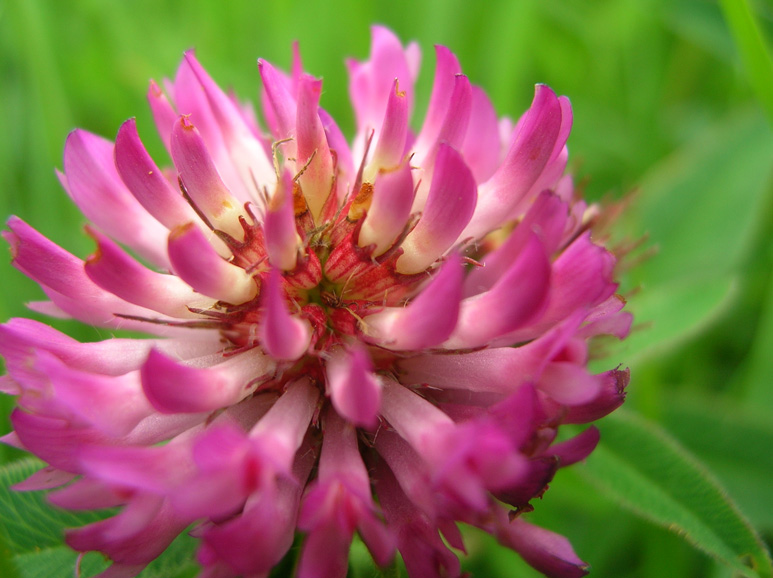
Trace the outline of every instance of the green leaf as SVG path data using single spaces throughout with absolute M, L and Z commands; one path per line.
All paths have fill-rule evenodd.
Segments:
M 79 554 L 67 548 L 63 540 L 65 528 L 77 527 L 106 518 L 109 512 L 81 512 L 75 513 L 56 508 L 47 503 L 44 492 L 15 492 L 10 487 L 21 481 L 45 465 L 35 458 L 24 458 L 0 468 L 0 538 L 5 544 L 8 551 L 13 553 L 9 560 L 17 569 L 18 578 L 72 578 Z M 175 540 L 166 551 L 140 574 L 139 578 L 190 578 L 196 575 L 199 568 L 195 561 L 195 549 L 198 541 L 185 533 Z M 106 568 L 107 562 L 100 554 L 90 553 L 83 557 L 80 563 L 81 575 L 85 577 L 92 576 Z M 3 577 L 15 578 L 13 574 L 3 573 Z
M 644 290 L 630 299 L 630 310 L 634 312 L 636 326 L 628 338 L 615 348 L 615 361 L 634 367 L 641 361 L 666 351 L 671 351 L 675 346 L 696 335 L 724 313 L 732 303 L 737 291 L 736 279 L 678 279 L 671 283 L 663 283 Z M 604 359 L 599 367 L 608 367 L 609 361 Z
M 65 528 L 76 527 L 103 519 L 106 515 L 93 512 L 81 512 L 75 513 L 55 508 L 48 504 L 42 492 L 16 492 L 10 488 L 44 466 L 43 462 L 33 458 L 26 458 L 6 465 L 0 469 L 0 530 L 7 545 L 17 554 L 36 551 L 63 544 L 63 532 Z
M 639 201 L 630 213 L 660 252 L 637 269 L 640 278 L 652 283 L 662 283 L 685 277 L 719 278 L 734 274 L 751 245 L 760 221 L 773 166 L 773 136 L 758 111 L 747 111 L 725 120 L 697 135 L 694 141 L 658 165 L 642 182 Z
M 649 235 L 648 245 L 657 249 L 657 253 L 632 271 L 629 284 L 642 290 L 630 298 L 630 307 L 640 328 L 621 347 L 621 359 L 628 363 L 650 358 L 661 350 L 694 335 L 721 314 L 734 298 L 736 282 L 743 263 L 754 245 L 755 234 L 760 226 L 773 167 L 773 137 L 758 111 L 747 111 L 728 118 L 697 135 L 693 142 L 664 160 L 645 177 L 636 201 L 626 217 L 626 229 Z
M 619 410 L 598 424 L 602 434 L 602 442 L 594 453 L 579 470 L 604 492 L 618 500 L 622 505 L 641 517 L 667 528 L 681 535 L 694 546 L 730 567 L 743 576 L 769 578 L 773 575 L 770 558 L 757 534 L 712 474 L 675 440 L 657 425 L 633 414 Z
M 671 398 L 659 417 L 663 426 L 708 465 L 735 498 L 741 508 L 756 526 L 773 528 L 773 495 L 770 478 L 773 471 L 773 424 L 767 415 L 758 415 L 726 399 L 704 399 L 696 395 L 679 395 Z

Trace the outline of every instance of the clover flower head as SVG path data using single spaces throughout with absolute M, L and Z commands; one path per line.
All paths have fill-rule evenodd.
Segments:
M 52 503 L 70 509 L 120 508 L 115 516 L 68 532 L 66 542 L 77 551 L 101 551 L 113 562 L 102 578 L 134 576 L 192 524 L 204 577 L 265 576 L 288 552 L 298 531 L 303 537 L 297 576 L 345 576 L 352 537 L 358 532 L 377 564 L 388 565 L 398 549 L 412 577 L 460 576 L 460 562 L 450 548 L 465 550 L 459 521 L 484 529 L 549 576 L 581 576 L 587 569 L 564 538 L 525 521 L 533 499 L 541 497 L 557 469 L 587 457 L 599 436 L 594 428 L 557 443 L 559 425 L 589 423 L 621 405 L 629 374 L 617 368 L 594 376 L 588 370 L 589 342 L 598 335 L 626 336 L 631 320 L 615 290 L 615 257 L 590 235 L 596 209 L 579 199 L 565 170 L 572 113 L 568 99 L 539 84 L 530 107 L 516 123 L 498 119 L 486 94 L 463 75 L 457 58 L 446 48 L 437 46 L 434 84 L 425 120 L 417 131 L 410 127 L 420 52 L 415 44 L 404 47 L 389 29 L 374 26 L 370 60 L 347 63 L 357 131 L 350 144 L 320 103 L 322 81 L 304 73 L 297 49 L 290 75 L 260 59 L 263 127 L 251 109 L 217 86 L 190 51 L 172 81 L 151 85 L 148 97 L 158 131 L 173 163 L 161 169 L 144 148 L 133 118 L 121 125 L 114 143 L 79 129 L 67 138 L 61 184 L 88 220 L 97 251 L 83 262 L 14 216 L 5 232 L 15 267 L 38 283 L 50 300 L 31 304 L 33 310 L 102 327 L 146 332 L 147 339 L 117 337 L 81 344 L 40 322 L 15 318 L 0 327 L 0 350 L 8 368 L 0 389 L 18 397 L 6 443 L 28 450 L 49 464 L 21 485 L 25 489 L 49 489 Z

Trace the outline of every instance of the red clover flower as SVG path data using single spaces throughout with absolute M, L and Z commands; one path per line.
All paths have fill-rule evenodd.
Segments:
M 565 170 L 572 113 L 569 100 L 538 84 L 532 105 L 516 123 L 498 119 L 486 94 L 462 73 L 456 56 L 439 45 L 433 90 L 424 123 L 416 133 L 409 127 L 420 54 L 415 43 L 404 47 L 388 29 L 374 26 L 370 60 L 348 64 L 357 131 L 351 146 L 319 102 L 323 82 L 303 72 L 297 49 L 290 75 L 261 60 L 263 130 L 251 110 L 220 89 L 189 51 L 172 81 L 151 85 L 148 96 L 156 125 L 174 166 L 161 169 L 146 152 L 132 118 L 121 126 L 114 143 L 79 129 L 67 138 L 61 184 L 86 217 L 97 249 L 84 263 L 16 217 L 10 219 L 6 233 L 15 267 L 40 285 L 50 301 L 29 304 L 37 312 L 107 328 L 140 331 L 154 336 L 81 343 L 38 321 L 14 318 L 0 327 L 0 349 L 9 373 L 0 379 L 0 390 L 18 397 L 6 443 L 27 450 L 50 464 L 20 485 L 22 489 L 51 489 L 50 502 L 72 510 L 120 507 L 117 515 L 68 532 L 65 541 L 77 551 L 101 551 L 113 562 L 100 578 L 134 577 L 188 527 L 200 540 L 201 577 L 266 576 L 289 550 L 298 531 L 303 535 L 297 576 L 345 577 L 353 534 L 357 531 L 378 565 L 388 565 L 398 550 L 412 578 L 460 576 L 460 562 L 449 548 L 465 551 L 458 521 L 481 528 L 548 576 L 579 577 L 588 571 L 565 538 L 527 522 L 532 500 L 542 496 L 557 469 L 588 457 L 600 437 L 593 426 L 567 441 L 555 442 L 559 425 L 593 422 L 621 405 L 629 373 L 618 368 L 594 376 L 587 369 L 590 340 L 602 334 L 626 337 L 631 321 L 612 276 L 616 258 L 590 236 L 597 209 L 579 199 Z

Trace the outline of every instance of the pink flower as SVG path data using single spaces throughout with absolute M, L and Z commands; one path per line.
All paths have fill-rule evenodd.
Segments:
M 38 312 L 113 329 L 144 331 L 154 337 L 80 343 L 39 322 L 15 318 L 0 327 L 0 348 L 9 372 L 0 382 L 1 390 L 18 397 L 6 443 L 29 450 L 50 465 L 22 485 L 24 489 L 58 488 L 50 499 L 63 508 L 123 507 L 117 516 L 70 532 L 66 541 L 78 551 L 100 550 L 113 561 L 103 576 L 134 576 L 190 524 L 201 541 L 202 577 L 266 576 L 288 551 L 298 530 L 304 534 L 298 576 L 345 576 L 350 543 L 357 531 L 380 566 L 400 551 L 412 577 L 460 576 L 460 564 L 450 547 L 465 549 L 458 521 L 483 528 L 549 576 L 580 576 L 586 569 L 565 539 L 523 520 L 559 468 L 587 457 L 599 439 L 594 427 L 563 443 L 553 443 L 560 424 L 593 422 L 622 404 L 628 373 L 617 369 L 593 376 L 587 369 L 589 341 L 601 333 L 624 338 L 631 324 L 613 280 L 614 256 L 591 238 L 594 209 L 576 198 L 570 176 L 564 175 L 572 116 L 569 101 L 539 84 L 531 108 L 515 123 L 498 119 L 484 91 L 470 83 L 450 50 L 438 46 L 434 85 L 425 122 L 416 133 L 409 127 L 420 51 L 375 26 L 370 61 L 348 63 L 357 129 L 351 148 L 331 117 L 319 105 L 323 82 L 303 73 L 297 50 L 290 76 L 261 61 L 263 130 L 251 110 L 217 87 L 192 54 L 187 52 L 174 80 L 152 85 L 148 96 L 157 127 L 174 165 L 161 170 L 147 154 L 132 118 L 122 125 L 114 143 L 79 129 L 66 142 L 61 184 L 88 219 L 97 250 L 84 263 L 14 216 L 6 233 L 16 268 L 40 284 L 50 301 L 29 305 Z

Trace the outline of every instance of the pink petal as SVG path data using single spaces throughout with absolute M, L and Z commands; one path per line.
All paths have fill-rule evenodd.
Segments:
M 499 157 L 498 152 L 500 144 L 498 119 L 494 108 L 484 90 L 477 86 L 471 86 L 471 107 L 469 124 L 460 151 L 471 170 L 477 183 L 482 183 L 492 176 L 499 164 Z
M 367 336 L 387 349 L 400 350 L 419 350 L 438 346 L 448 338 L 456 327 L 462 293 L 462 283 L 464 276 L 464 271 L 460 256 L 453 254 L 435 275 L 427 286 L 405 307 L 386 308 L 384 311 L 365 317 L 363 323 Z
M 372 200 L 359 233 L 358 243 L 360 247 L 375 245 L 373 255 L 378 256 L 382 254 L 390 247 L 405 228 L 409 218 L 415 190 L 410 166 L 408 162 L 401 164 L 396 170 L 379 172 L 374 184 Z
M 172 128 L 174 123 L 178 117 L 178 113 L 174 109 L 161 89 L 155 81 L 151 80 L 147 95 L 147 99 L 150 106 L 155 124 L 159 135 L 167 151 L 171 155 L 171 138 Z
M 131 303 L 174 317 L 198 317 L 190 312 L 188 307 L 206 309 L 215 304 L 212 300 L 201 298 L 181 279 L 173 275 L 158 273 L 150 270 L 137 262 L 105 236 L 95 231 L 88 231 L 98 244 L 97 252 L 88 259 L 85 265 L 85 271 L 89 278 L 101 288 Z
M 226 188 L 243 203 L 254 199 L 252 179 L 245 183 L 228 146 L 226 132 L 213 108 L 210 100 L 199 76 L 193 66 L 194 60 L 185 56 L 179 67 L 173 85 L 166 89 L 172 94 L 178 114 L 190 117 L 190 122 L 199 130 L 209 152 Z M 170 142 L 170 151 L 174 148 Z
M 18 491 L 40 491 L 39 490 L 56 488 L 68 483 L 73 480 L 76 476 L 72 473 L 59 470 L 50 466 L 46 466 L 30 476 L 23 481 L 11 486 L 13 490 Z
M 437 140 L 444 123 L 448 118 L 449 108 L 456 83 L 455 79 L 461 72 L 461 67 L 456 57 L 446 46 L 435 45 L 436 65 L 433 87 L 429 105 L 421 132 L 417 138 L 414 148 L 419 151 L 423 151 L 422 158 L 426 158 L 426 153 Z
M 448 145 L 442 143 L 439 148 L 432 183 L 426 205 L 418 223 L 401 245 L 404 253 L 397 261 L 397 271 L 406 274 L 417 273 L 424 270 L 448 250 L 459 239 L 459 235 L 467 224 L 475 209 L 477 194 L 474 178 L 458 152 Z
M 590 428 L 568 440 L 551 446 L 549 452 L 559 458 L 560 466 L 565 467 L 578 462 L 588 457 L 595 448 L 600 440 L 600 433 L 596 427 L 590 427 Z
M 181 116 L 173 127 L 171 145 L 173 160 L 183 187 L 197 211 L 204 218 L 215 228 L 223 231 L 237 239 L 243 239 L 244 231 L 239 221 L 239 216 L 246 217 L 239 202 L 231 193 L 224 183 L 201 135 L 197 129 L 186 116 Z
M 529 243 L 519 257 L 489 291 L 462 301 L 459 319 L 456 330 L 449 340 L 444 344 L 444 348 L 469 348 L 478 347 L 486 344 L 496 337 L 509 332 L 539 316 L 544 308 L 551 278 L 550 264 L 542 246 L 536 235 L 532 234 Z
M 127 435 L 144 418 L 153 413 L 153 409 L 148 402 L 143 393 L 138 373 L 134 372 L 121 376 L 101 376 L 71 369 L 52 355 L 45 352 L 39 352 L 35 361 L 36 368 L 48 376 L 51 381 L 57 401 L 100 431 L 111 437 L 121 437 Z
M 191 223 L 172 230 L 168 239 L 168 252 L 174 272 L 197 292 L 217 300 L 238 304 L 249 301 L 257 295 L 258 287 L 253 277 L 242 268 L 223 259 L 205 237 L 203 233 Z
M 259 186 L 272 187 L 276 180 L 272 163 L 263 145 L 256 137 L 232 99 L 221 90 L 195 58 L 193 51 L 185 52 L 185 58 L 208 100 L 214 117 L 220 126 L 225 147 L 244 188 L 251 190 L 252 183 L 257 182 Z M 254 195 L 240 196 L 243 201 L 258 200 Z
M 480 187 L 478 207 L 475 215 L 465 230 L 464 235 L 478 238 L 501 225 L 508 217 L 511 211 L 529 191 L 542 173 L 563 135 L 562 128 L 562 104 L 551 89 L 543 85 L 538 85 L 531 108 L 527 111 L 516 129 L 512 144 L 504 162 L 493 176 Z
M 304 170 L 298 180 L 314 220 L 319 218 L 323 205 L 332 191 L 333 181 L 333 161 L 322 124 L 318 114 L 319 100 L 322 89 L 322 81 L 304 74 L 299 80 L 296 124 L 297 140 L 297 156 L 296 167 L 298 171 Z
M 116 318 L 116 314 L 130 315 L 149 318 L 160 317 L 150 310 L 128 303 L 99 287 L 90 280 L 85 273 L 82 261 L 55 244 L 18 218 L 13 217 L 7 222 L 11 231 L 2 232 L 2 236 L 10 243 L 13 260 L 12 264 L 19 270 L 40 284 L 43 289 L 61 310 L 88 324 L 115 327 L 132 325 L 125 321 Z M 165 330 L 160 325 L 156 329 Z
M 311 337 L 311 328 L 307 322 L 291 315 L 282 293 L 280 275 L 277 269 L 273 268 L 263 280 L 261 301 L 263 309 L 263 318 L 258 330 L 261 345 L 269 355 L 279 360 L 295 360 L 305 353 L 308 348 Z
M 483 267 L 476 267 L 470 272 L 465 281 L 465 295 L 470 296 L 478 294 L 491 288 L 519 256 L 530 240 L 532 234 L 536 234 L 543 244 L 546 254 L 550 255 L 558 249 L 568 218 L 568 205 L 557 196 L 547 191 L 538 196 L 525 216 L 508 238 L 496 249 L 485 256 L 482 260 Z
M 98 227 L 120 242 L 138 251 L 141 255 L 160 267 L 168 267 L 168 260 L 161 241 L 166 235 L 166 229 L 147 212 L 125 186 L 116 169 L 114 162 L 114 144 L 106 140 L 82 130 L 75 130 L 68 136 L 64 154 L 64 171 L 67 176 L 68 192 L 86 217 Z
M 373 366 L 368 352 L 364 349 L 358 347 L 347 350 L 340 350 L 333 354 L 332 358 L 326 363 L 327 387 L 334 407 L 341 416 L 357 426 L 371 428 L 376 424 L 381 398 L 381 383 L 373 371 Z
M 103 552 L 117 565 L 144 565 L 158 557 L 185 528 L 189 523 L 176 517 L 169 506 L 165 505 L 142 529 L 129 536 L 111 539 L 110 534 L 120 522 L 120 518 L 110 518 L 67 532 L 64 541 L 73 549 L 84 552 L 94 550 Z
M 168 229 L 181 225 L 190 221 L 198 220 L 194 212 L 178 190 L 174 189 L 154 162 L 143 145 L 137 132 L 135 119 L 129 119 L 121 127 L 116 137 L 115 150 L 115 165 L 125 185 L 144 208 Z M 174 122 L 170 122 L 169 127 L 170 138 Z
M 539 389 L 561 404 L 570 405 L 581 405 L 590 401 L 598 395 L 601 387 L 601 381 L 588 373 L 584 366 L 566 362 L 553 362 L 546 366 L 539 380 Z
M 293 207 L 292 182 L 286 172 L 269 201 L 263 223 L 263 229 L 265 237 L 265 245 L 270 264 L 279 269 L 286 271 L 292 271 L 297 266 L 298 254 L 301 249 L 301 240 L 297 231 Z
M 152 350 L 141 370 L 143 390 L 155 408 L 164 413 L 194 413 L 212 411 L 235 404 L 251 393 L 256 383 L 272 370 L 273 365 L 267 358 L 254 350 L 236 355 L 210 368 L 194 368 L 175 362 L 159 352 Z
M 383 122 L 380 129 L 373 155 L 364 175 L 364 181 L 372 182 L 376 172 L 380 169 L 385 168 L 389 169 L 398 166 L 404 155 L 408 130 L 408 101 L 405 92 L 399 90 L 398 80 L 395 79 L 393 89 L 390 93 Z
M 422 143 L 418 141 L 414 146 L 415 156 L 412 161 L 423 169 L 423 175 L 417 191 L 412 210 L 417 211 L 426 210 L 425 204 L 437 177 L 435 173 L 439 148 L 444 145 L 451 147 L 456 151 L 460 150 L 469 124 L 471 109 L 472 94 L 469 80 L 466 76 L 459 74 L 454 77 L 453 89 L 445 118 L 439 128 L 435 140 L 427 143 L 426 148 L 422 148 Z M 470 177 L 475 187 L 475 180 L 470 171 Z
M 287 79 L 269 63 L 262 59 L 258 59 L 258 66 L 264 89 L 263 95 L 264 111 L 267 117 L 269 126 L 275 138 L 279 140 L 296 137 L 296 124 L 297 110 L 296 98 L 291 94 Z M 287 157 L 295 157 L 296 144 L 291 142 L 284 145 L 281 150 L 286 152 Z
M 349 91 L 355 111 L 359 138 L 373 130 L 378 130 L 384 117 L 393 84 L 396 78 L 406 93 L 408 115 L 413 110 L 413 83 L 417 74 L 412 64 L 417 60 L 416 47 L 404 49 L 399 39 L 387 28 L 380 26 L 374 26 L 370 29 L 372 38 L 370 58 L 362 64 L 351 60 L 347 62 L 350 80 Z
M 552 578 L 579 578 L 588 574 L 588 566 L 578 558 L 568 540 L 562 536 L 526 522 L 519 518 L 515 518 L 511 523 L 502 522 L 496 536 L 500 542 L 516 551 L 532 566 L 539 571 Z

